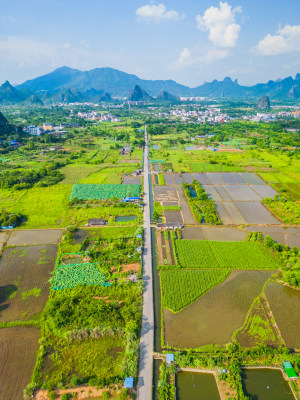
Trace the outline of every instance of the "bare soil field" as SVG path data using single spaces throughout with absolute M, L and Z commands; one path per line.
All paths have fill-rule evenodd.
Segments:
M 161 186 L 157 185 L 153 187 L 154 193 L 155 201 L 163 202 L 170 201 L 178 201 L 178 198 L 176 188 L 172 186 Z
M 7 246 L 12 246 L 35 245 L 58 244 L 63 231 L 62 229 L 46 229 L 44 230 L 32 230 L 16 231 L 12 231 L 7 242 Z
M 39 344 L 38 345 L 39 331 L 35 328 L 22 328 L 16 327 L 14 328 L 4 328 L 0 329 L 0 352 L 1 356 L 0 360 L 0 400 L 19 400 L 23 399 L 23 391 L 29 382 L 32 374 L 36 359 L 36 354 Z
M 273 271 L 242 271 L 234 270 L 223 283 L 213 288 L 199 299 L 175 315 L 170 310 L 164 309 L 165 343 L 178 348 L 195 348 L 209 344 L 224 344 L 230 342 L 234 331 L 243 325 L 247 313 L 254 299 L 260 294 L 265 282 L 271 275 Z
M 57 252 L 57 245 L 43 245 L 41 246 L 35 246 L 8 248 L 4 251 L 0 261 L 0 321 L 26 320 L 31 318 L 36 314 L 41 312 L 47 300 L 49 293 L 49 283 L 50 273 L 54 268 Z
M 183 221 L 182 216 L 180 211 L 164 211 L 164 215 L 166 219 L 166 222 L 176 222 L 183 223 Z
M 166 185 L 170 185 L 174 186 L 175 184 L 175 182 L 172 174 L 164 174 L 164 178 L 165 182 Z
M 141 176 L 125 176 L 123 180 L 122 184 L 141 184 Z

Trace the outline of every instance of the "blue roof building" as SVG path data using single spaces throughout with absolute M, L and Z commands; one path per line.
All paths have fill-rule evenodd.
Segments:
M 133 387 L 134 382 L 134 378 L 132 377 L 126 377 L 125 380 L 124 384 L 124 388 L 132 389 Z
M 167 353 L 166 356 L 166 360 L 167 364 L 170 364 L 174 362 L 174 354 L 172 353 Z

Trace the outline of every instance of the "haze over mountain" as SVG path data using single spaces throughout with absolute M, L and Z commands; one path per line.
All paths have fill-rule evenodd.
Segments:
M 114 96 L 128 97 L 134 86 L 137 85 L 152 96 L 158 96 L 161 91 L 166 91 L 175 96 L 205 96 L 209 97 L 258 98 L 266 95 L 273 99 L 288 99 L 300 97 L 300 74 L 296 75 L 295 80 L 291 77 L 275 81 L 270 80 L 266 83 L 260 83 L 250 87 L 240 85 L 237 81 L 227 77 L 222 81 L 214 80 L 194 88 L 190 88 L 186 86 L 179 84 L 172 80 L 145 80 L 141 79 L 135 75 L 130 74 L 111 68 L 98 68 L 87 71 L 82 71 L 66 67 L 61 67 L 46 75 L 27 81 L 15 88 L 22 90 L 27 89 L 40 95 L 46 92 L 56 93 L 63 89 L 68 89 L 73 88 L 85 92 L 92 90 L 107 92 Z

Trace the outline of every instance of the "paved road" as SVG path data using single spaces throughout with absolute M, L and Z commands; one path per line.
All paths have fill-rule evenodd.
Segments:
M 144 303 L 143 310 L 142 326 L 140 342 L 140 354 L 139 377 L 137 391 L 137 400 L 152 400 L 152 385 L 153 363 L 153 352 L 154 330 L 153 294 L 152 261 L 150 219 L 150 207 L 149 178 L 148 141 L 145 125 L 145 137 L 144 160 L 144 243 L 143 266 L 144 291 L 143 298 Z

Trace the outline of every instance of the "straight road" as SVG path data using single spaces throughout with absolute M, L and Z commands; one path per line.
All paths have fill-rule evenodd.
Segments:
M 148 154 L 149 150 L 147 132 L 146 130 L 147 126 L 145 126 L 144 168 L 144 241 L 143 264 L 144 294 L 143 292 L 143 313 L 141 334 L 140 341 L 140 352 L 139 377 L 137 391 L 137 400 L 152 400 L 152 385 L 153 363 L 154 322 L 153 301 L 153 289 L 152 266 L 151 234 L 150 221 L 150 203 L 149 180 L 149 163 Z

